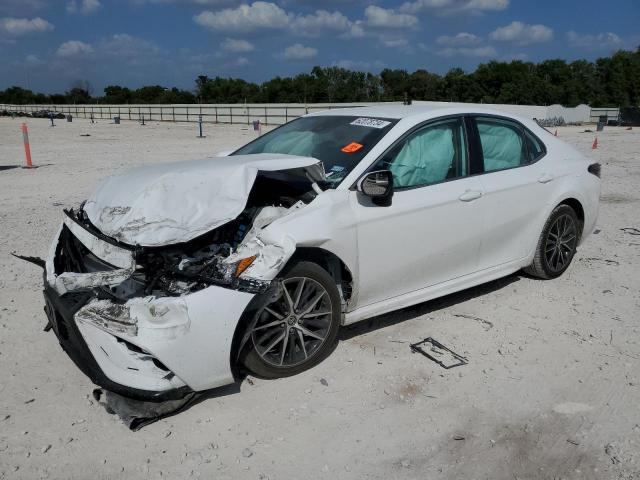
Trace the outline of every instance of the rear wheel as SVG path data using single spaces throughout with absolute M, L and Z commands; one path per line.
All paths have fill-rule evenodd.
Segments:
M 539 238 L 533 263 L 524 269 L 525 272 L 542 279 L 551 279 L 560 276 L 569 266 L 575 254 L 581 230 L 581 225 L 575 212 L 570 206 L 563 204 L 555 208 L 547 221 Z
M 315 366 L 330 354 L 335 344 L 340 321 L 341 306 L 340 297 L 334 280 L 322 267 L 310 262 L 301 262 L 286 272 L 281 279 L 281 287 L 276 297 L 256 311 L 247 342 L 247 351 L 243 361 L 246 368 L 259 377 L 272 378 L 291 376 Z

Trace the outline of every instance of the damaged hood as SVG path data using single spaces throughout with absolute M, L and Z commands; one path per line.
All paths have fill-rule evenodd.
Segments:
M 324 170 L 321 162 L 315 158 L 278 154 L 254 154 L 223 157 L 216 157 L 140 168 L 106 179 L 84 205 L 84 209 L 90 221 L 104 234 L 129 245 L 159 246 L 188 241 L 236 218 L 244 209 L 251 189 L 259 171 L 273 171 L 301 169 L 314 181 L 324 180 Z

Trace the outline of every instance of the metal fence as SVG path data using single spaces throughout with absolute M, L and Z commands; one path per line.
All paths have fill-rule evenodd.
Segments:
M 154 104 L 136 105 L 108 105 L 98 104 L 76 105 L 14 105 L 0 104 L 0 111 L 4 111 L 31 114 L 43 111 L 52 111 L 79 118 L 102 120 L 118 117 L 123 120 L 144 121 L 195 122 L 201 120 L 206 123 L 249 124 L 253 121 L 259 120 L 263 125 L 280 125 L 309 113 L 326 110 L 351 107 L 381 105 L 398 105 L 402 102 L 364 102 L 360 103 L 278 104 L 187 104 L 165 105 Z M 514 113 L 531 118 L 544 119 L 561 118 L 568 123 L 597 123 L 601 115 L 607 115 L 607 120 L 619 120 L 619 108 L 591 108 L 585 104 L 571 109 L 560 105 L 544 106 L 471 104 L 421 101 L 415 101 L 414 104 L 434 107 L 457 106 L 492 108 L 498 110 Z
M 266 125 L 280 125 L 309 113 L 331 109 L 386 104 L 400 104 L 400 102 L 383 103 L 325 104 L 227 104 L 221 105 L 201 104 L 167 105 L 103 105 L 99 104 L 91 105 L 10 105 L 0 104 L 0 111 L 19 112 L 31 114 L 45 110 L 72 116 L 76 118 L 96 119 L 112 119 L 119 116 L 121 120 L 148 121 L 195 122 L 201 120 L 207 123 L 248 124 L 257 120 Z

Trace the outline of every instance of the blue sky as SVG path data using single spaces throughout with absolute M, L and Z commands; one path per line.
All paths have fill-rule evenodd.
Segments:
M 343 67 L 375 72 L 385 68 L 425 69 L 442 74 L 454 66 L 471 71 L 480 63 L 494 59 L 503 60 L 518 59 L 537 61 L 549 58 L 593 59 L 621 48 L 634 49 L 640 44 L 640 0 L 620 0 L 379 0 L 372 2 L 356 0 L 283 0 L 244 2 L 220 0 L 0 0 L 0 88 L 17 85 L 44 92 L 67 91 L 77 80 L 88 80 L 98 95 L 106 85 L 117 84 L 132 87 L 153 84 L 191 89 L 198 74 L 229 76 L 256 81 L 308 71 L 315 65 Z

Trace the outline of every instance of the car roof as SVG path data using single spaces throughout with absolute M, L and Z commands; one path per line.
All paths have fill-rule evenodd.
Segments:
M 508 112 L 488 108 L 478 107 L 474 105 L 464 106 L 452 106 L 446 105 L 388 105 L 372 106 L 337 108 L 311 113 L 307 116 L 355 116 L 372 117 L 394 119 L 400 119 L 411 118 L 418 121 L 449 115 L 472 114 L 476 114 L 499 115 L 516 120 L 529 126 L 534 120 Z

